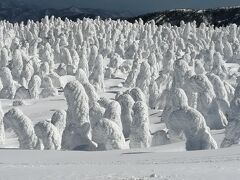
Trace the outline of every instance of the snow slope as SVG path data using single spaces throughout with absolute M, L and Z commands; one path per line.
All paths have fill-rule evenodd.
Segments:
M 238 179 L 240 172 L 239 164 L 240 162 L 240 146 L 229 149 L 223 149 L 211 151 L 176 152 L 163 152 L 172 147 L 172 145 L 155 148 L 136 150 L 113 151 L 105 152 L 82 152 L 60 151 L 40 151 L 0 150 L 0 179 L 8 180 L 9 179 L 45 179 L 72 179 L 91 180 L 96 179 L 100 180 L 110 179 L 114 180 L 121 179 L 150 179 L 173 180 L 191 179 L 200 180 L 216 179 L 220 180 L 231 179 Z

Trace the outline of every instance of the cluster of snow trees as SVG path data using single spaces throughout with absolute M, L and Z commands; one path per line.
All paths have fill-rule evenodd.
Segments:
M 40 22 L 34 22 L 29 20 L 27 24 L 12 24 L 5 21 L 0 21 L 0 99 L 30 99 L 45 98 L 58 95 L 58 88 L 63 88 L 68 107 L 66 112 L 62 110 L 55 113 L 52 118 L 51 122 L 47 121 L 40 122 L 35 125 L 18 109 L 13 109 L 6 113 L 0 112 L 0 143 L 4 141 L 4 127 L 11 127 L 19 137 L 20 148 L 31 149 L 70 149 L 103 150 L 148 147 L 169 143 L 172 136 L 185 137 L 187 150 L 217 149 L 217 145 L 210 133 L 211 128 L 216 130 L 226 128 L 226 136 L 220 147 L 227 147 L 240 142 L 240 123 L 239 106 L 240 90 L 238 70 L 233 72 L 231 66 L 239 67 L 240 61 L 240 28 L 233 24 L 229 26 L 217 28 L 202 23 L 198 28 L 195 22 L 187 23 L 182 22 L 179 27 L 168 24 L 156 26 L 154 21 L 144 24 L 141 19 L 132 24 L 126 21 L 117 20 L 85 19 L 74 22 L 67 19 L 63 20 L 47 16 Z M 99 97 L 99 93 L 105 90 L 104 80 L 117 76 L 127 77 L 122 85 L 129 90 L 118 93 L 114 99 Z M 166 124 L 167 130 L 161 130 L 151 135 L 148 109 L 156 109 L 163 110 L 161 121 Z M 125 141 L 129 138 L 129 143 Z

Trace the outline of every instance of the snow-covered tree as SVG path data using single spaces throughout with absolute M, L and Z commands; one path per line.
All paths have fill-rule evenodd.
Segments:
M 122 125 L 121 116 L 121 108 L 120 104 L 117 101 L 113 101 L 109 103 L 103 116 L 104 116 L 104 118 L 108 119 L 114 122 L 118 125 L 121 130 L 123 129 Z
M 82 83 L 83 86 L 87 95 L 88 95 L 89 101 L 89 108 L 90 108 L 95 105 L 93 104 L 96 103 L 99 99 L 99 97 L 95 89 L 92 84 L 91 84 L 88 82 L 84 83 Z
M 1 102 L 0 105 L 0 145 L 5 143 L 5 135 L 4 124 L 3 119 L 4 113 L 3 112 Z
M 135 87 L 136 81 L 139 71 L 140 67 L 139 63 L 137 59 L 136 58 L 133 62 L 132 68 L 127 77 L 124 83 L 124 87 L 132 88 Z
M 188 102 L 187 97 L 185 93 L 182 89 L 175 89 L 172 93 L 172 100 L 173 110 L 169 117 L 169 118 L 166 122 L 167 127 L 171 130 L 178 134 L 179 134 L 182 130 L 185 135 L 186 139 L 186 150 L 198 150 L 211 149 L 215 149 L 217 148 L 217 144 L 210 134 L 210 130 L 207 126 L 204 118 L 200 112 L 188 106 Z
M 126 147 L 125 143 L 125 139 L 121 129 L 116 123 L 108 119 L 102 118 L 104 119 L 100 119 L 96 124 L 93 129 L 93 139 L 98 145 L 98 149 L 101 150 L 108 150 L 119 149 L 123 149 Z
M 96 144 L 91 140 L 92 138 L 92 131 L 90 122 L 89 117 L 89 107 L 88 102 L 89 100 L 84 88 L 78 81 L 74 81 L 67 83 L 67 84 L 64 89 L 64 94 L 66 98 L 68 106 L 67 113 L 67 118 L 66 127 L 63 133 L 62 142 L 62 148 L 65 149 L 76 149 L 81 148 L 82 145 L 88 146 L 89 149 L 96 148 Z
M 98 92 L 103 91 L 104 91 L 104 80 L 103 63 L 103 59 L 102 55 L 98 55 L 95 61 L 95 63 L 92 73 L 89 77 L 89 81 L 95 88 Z
M 193 75 L 190 79 L 190 87 L 191 87 L 193 91 L 198 93 L 197 102 L 197 110 L 201 112 L 206 119 L 207 117 L 207 113 L 211 105 L 212 101 L 216 96 L 212 85 L 210 81 L 209 80 L 206 75 L 202 75 L 202 74 L 200 75 Z
M 0 71 L 1 82 L 2 82 L 3 87 L 0 92 L 0 98 L 5 99 L 13 99 L 16 91 L 16 89 L 12 76 L 11 72 L 8 67 L 3 67 Z
M 52 115 L 51 122 L 57 129 L 59 133 L 61 139 L 62 139 L 62 135 L 64 130 L 66 126 L 66 111 L 64 110 L 59 110 L 57 111 Z
M 13 78 L 14 79 L 18 81 L 20 78 L 23 67 L 23 63 L 22 54 L 20 49 L 16 49 L 13 53 L 12 67 L 14 67 L 11 70 L 11 71 Z
M 141 90 L 142 89 L 135 87 L 137 88 L 132 88 L 129 92 L 129 93 L 135 102 L 140 101 L 144 101 L 145 103 L 146 99 L 146 98 L 144 94 Z
M 2 50 L 1 48 L 1 53 L 0 54 L 1 54 L 0 58 L 1 56 L 0 67 L 2 68 L 3 67 L 7 67 L 7 65 L 8 65 L 10 60 L 9 56 L 9 52 L 8 52 L 7 48 L 3 48 Z
M 158 100 L 159 95 L 158 86 L 155 80 L 153 79 L 152 79 L 149 86 L 149 106 L 152 110 L 153 109 L 157 108 Z
M 31 98 L 29 90 L 27 89 L 23 86 L 20 86 L 22 87 L 18 88 L 14 97 L 14 99 L 30 99 Z
M 41 79 L 38 75 L 34 75 L 29 82 L 28 87 L 29 92 L 32 99 L 37 99 L 39 98 L 40 90 L 41 83 Z
M 47 121 L 40 121 L 42 122 L 38 122 L 34 127 L 35 132 L 38 138 L 39 138 L 43 145 L 45 150 L 59 150 L 61 147 L 61 137 L 59 132 L 58 131 L 58 130 L 51 122 Z
M 58 95 L 58 91 L 57 88 L 54 87 L 52 83 L 52 81 L 50 77 L 45 77 L 42 82 L 43 86 L 43 88 L 40 94 L 40 97 L 45 98 L 53 96 L 57 96 Z
M 121 106 L 121 120 L 123 128 L 123 133 L 125 137 L 129 137 L 130 133 L 130 129 L 132 122 L 132 117 L 131 112 L 132 114 L 132 108 L 135 102 L 134 101 L 132 97 L 128 94 L 124 94 L 120 95 L 117 99 L 117 100 Z
M 235 144 L 239 144 L 240 142 L 240 121 L 238 120 L 233 120 L 232 122 L 231 120 L 225 130 L 225 136 L 221 144 L 221 148 L 226 148 L 231 146 Z
M 151 137 L 149 123 L 149 119 L 148 108 L 146 104 L 142 101 L 137 101 L 133 106 L 133 120 L 131 126 L 131 132 L 129 137 L 130 141 L 130 145 L 129 143 L 130 148 L 137 148 L 150 147 L 151 143 Z
M 91 127 L 94 128 L 97 122 L 101 119 L 102 119 L 105 112 L 105 108 L 101 107 L 99 103 L 98 102 L 94 102 L 96 103 L 93 103 L 93 105 L 89 110 L 89 118 L 91 123 Z
M 144 94 L 148 94 L 149 90 L 149 87 L 151 79 L 151 75 L 150 64 L 149 66 L 148 62 L 142 62 L 139 73 L 136 80 L 136 87 L 140 88 L 143 92 Z
M 12 129 L 16 134 L 18 138 L 19 144 L 20 149 L 34 149 L 38 147 L 38 139 L 35 133 L 34 128 L 32 122 L 28 117 L 24 115 L 22 111 L 16 108 L 14 108 L 5 113 L 3 120 L 5 127 L 8 127 Z

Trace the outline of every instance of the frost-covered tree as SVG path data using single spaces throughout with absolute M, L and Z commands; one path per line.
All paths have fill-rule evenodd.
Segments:
M 199 60 L 196 60 L 194 65 L 194 69 L 196 74 L 205 74 L 206 73 L 205 70 L 203 63 Z
M 150 66 L 151 74 L 151 75 L 153 78 L 157 78 L 158 76 L 159 68 L 157 62 L 156 57 L 154 53 L 152 53 L 148 58 L 148 62 Z
M 90 108 L 95 105 L 93 104 L 96 103 L 99 99 L 99 97 L 95 89 L 92 84 L 91 84 L 88 82 L 84 83 L 82 83 L 83 86 L 87 95 L 88 95 L 89 101 L 89 108 Z
M 99 51 L 97 46 L 92 46 L 91 49 L 89 57 L 88 65 L 89 69 L 89 72 L 93 72 L 93 69 L 96 63 L 97 58 L 98 54 L 98 50 Z
M 99 105 L 106 109 L 111 102 L 111 100 L 105 97 L 100 97 L 100 99 L 98 101 Z
M 227 68 L 224 61 L 223 62 L 223 58 L 222 55 L 218 52 L 216 52 L 213 57 L 214 57 L 212 72 L 217 75 L 222 79 L 225 79 L 227 75 Z
M 140 67 L 139 63 L 137 59 L 136 58 L 133 62 L 132 68 L 127 77 L 124 83 L 124 87 L 131 88 L 135 87 L 136 81 L 139 71 Z
M 40 69 L 39 72 L 40 70 L 39 75 L 41 78 L 41 79 L 45 77 L 49 74 L 50 71 L 48 62 L 45 62 L 40 65 Z
M 96 148 L 96 144 L 92 141 L 92 131 L 90 122 L 89 117 L 89 107 L 88 102 L 89 100 L 84 88 L 78 81 L 74 81 L 67 83 L 67 84 L 64 89 L 64 94 L 66 98 L 68 106 L 67 113 L 67 120 L 66 127 L 63 133 L 62 142 L 62 148 L 65 149 L 78 149 L 82 147 L 80 146 L 87 146 L 89 149 Z
M 191 85 L 191 79 L 192 81 L 191 77 L 194 75 L 195 75 L 193 71 L 191 70 L 190 70 L 186 72 L 184 78 L 184 83 L 182 88 L 185 92 L 188 98 L 188 105 L 191 107 L 196 109 L 197 107 L 197 93 L 192 90 Z
M 230 105 L 229 102 L 228 93 L 225 86 L 224 81 L 221 80 L 219 76 L 216 75 L 211 73 L 212 74 L 208 74 L 207 76 L 211 83 L 212 83 L 216 96 L 217 103 L 219 104 L 220 108 L 223 112 L 224 114 L 228 114 L 229 112 Z
M 210 134 L 210 131 L 206 124 L 204 117 L 202 116 L 200 112 L 188 106 L 188 102 L 187 97 L 185 93 L 182 89 L 176 89 L 171 93 L 172 97 L 172 100 L 173 110 L 169 117 L 169 118 L 166 122 L 167 127 L 171 130 L 178 134 L 179 134 L 182 130 L 186 138 L 186 150 L 198 150 L 211 149 L 215 149 L 217 148 L 217 144 Z
M 144 94 L 141 90 L 142 89 L 135 87 L 137 88 L 132 88 L 129 92 L 129 93 L 135 102 L 140 101 L 144 101 L 145 103 L 146 99 L 146 98 Z
M 5 113 L 3 120 L 5 127 L 8 127 L 12 129 L 16 134 L 18 138 L 19 144 L 20 149 L 34 149 L 38 147 L 38 139 L 35 133 L 33 125 L 31 120 L 26 116 L 22 113 L 22 111 L 16 108 L 14 108 Z
M 52 96 L 57 96 L 58 94 L 58 90 L 53 86 L 52 81 L 50 77 L 45 77 L 42 82 L 43 88 L 40 94 L 40 97 L 45 98 Z
M 13 68 L 12 67 L 11 71 L 13 78 L 14 79 L 18 81 L 20 78 L 23 67 L 23 63 L 22 54 L 20 49 L 16 49 L 13 54 L 12 66 Z
M 0 92 L 0 98 L 5 99 L 13 99 L 16 91 L 16 89 L 12 76 L 11 72 L 8 67 L 3 67 L 0 71 L 1 82 L 2 82 L 3 87 Z
M 98 55 L 95 61 L 95 63 L 92 73 L 89 77 L 89 81 L 95 88 L 98 92 L 100 91 L 104 91 L 104 80 L 103 63 L 103 59 L 102 55 Z
M 211 105 L 212 101 L 216 96 L 212 85 L 207 76 L 203 75 L 193 75 L 190 79 L 190 87 L 191 87 L 193 91 L 198 93 L 197 102 L 197 110 L 201 112 L 204 117 L 207 118 L 207 113 Z
M 31 98 L 29 90 L 27 89 L 23 86 L 22 86 L 18 88 L 14 97 L 14 99 L 30 99 Z
M 21 74 L 20 81 L 22 85 L 23 86 L 27 88 L 27 86 L 30 80 L 34 73 L 34 69 L 31 63 L 28 62 L 28 63 L 24 65 L 23 69 Z
M 61 139 L 62 139 L 62 135 L 64 130 L 66 126 L 66 111 L 64 110 L 59 110 L 57 111 L 52 115 L 51 122 L 57 129 L 59 133 Z
M 227 38 L 223 39 L 224 41 L 223 40 L 224 46 L 223 51 L 224 55 L 224 59 L 228 62 L 232 62 L 233 52 L 233 50 L 231 44 L 225 39 Z
M 117 101 L 113 101 L 109 103 L 103 116 L 104 116 L 104 118 L 108 119 L 114 122 L 118 125 L 121 130 L 123 129 L 122 125 L 121 116 L 121 108 L 120 104 Z
M 3 48 L 2 50 L 1 48 L 1 53 L 0 54 L 1 54 L 0 58 L 1 56 L 0 67 L 2 68 L 3 67 L 7 67 L 7 65 L 8 65 L 10 60 L 9 53 L 7 49 L 8 48 Z
M 38 75 L 34 75 L 34 77 L 33 75 L 30 81 L 29 80 L 28 88 L 30 95 L 31 98 L 33 99 L 37 99 L 39 98 L 40 90 L 41 83 L 41 79 Z
M 149 119 L 148 108 L 146 104 L 142 101 L 137 101 L 133 106 L 133 117 L 132 115 L 133 120 L 131 126 L 131 132 L 129 137 L 130 141 L 130 145 L 129 143 L 130 148 L 137 148 L 150 147 L 151 143 L 151 137 L 149 123 Z
M 35 132 L 38 138 L 39 138 L 43 145 L 45 150 L 59 150 L 61 147 L 61 137 L 59 132 L 58 131 L 58 130 L 51 122 L 47 121 L 40 121 L 42 122 L 38 122 L 34 127 Z
M 89 75 L 89 67 L 86 53 L 83 53 L 79 61 L 78 68 L 80 69 L 81 68 L 86 74 L 88 78 Z M 95 63 L 95 60 L 94 61 Z
M 216 129 L 214 130 L 220 129 L 224 129 L 228 123 L 227 117 L 227 113 L 226 116 L 223 111 L 221 109 L 221 104 L 223 104 L 223 101 L 220 100 L 215 98 L 212 102 L 211 106 L 208 111 L 206 121 L 207 124 L 210 129 Z
M 89 110 L 89 118 L 91 123 L 91 127 L 94 128 L 97 122 L 101 119 L 102 119 L 105 112 L 105 108 L 101 107 L 99 103 L 98 102 L 94 102 L 96 103 L 93 103 L 93 105 Z
M 173 81 L 175 87 L 178 88 L 182 88 L 183 84 L 184 84 L 184 80 L 185 74 L 188 70 L 189 69 L 188 65 L 186 61 L 182 59 L 178 59 L 180 60 L 176 60 L 174 63 Z
M 230 115 L 229 119 L 230 121 L 235 120 L 236 120 L 240 119 L 240 114 L 239 110 L 240 104 L 240 85 L 239 83 L 235 89 L 234 97 L 230 103 L 230 113 L 229 117 Z
M 65 64 L 66 65 L 72 65 L 73 61 L 71 55 L 71 54 L 68 48 L 62 48 L 61 51 L 61 62 Z
M 149 106 L 152 110 L 153 109 L 157 108 L 158 100 L 159 95 L 158 86 L 155 80 L 153 79 L 152 79 L 149 86 Z
M 238 84 L 235 90 L 234 97 L 231 102 L 230 105 L 229 123 L 228 124 L 225 130 L 225 137 L 221 145 L 221 147 L 229 147 L 235 144 L 239 144 L 240 140 L 240 119 L 240 114 L 239 110 L 240 104 L 240 85 Z
M 3 144 L 4 144 L 5 140 L 5 134 L 4 125 L 3 118 L 4 114 L 2 108 L 1 101 L 0 104 L 0 145 Z
M 225 136 L 221 144 L 221 148 L 226 148 L 236 144 L 239 144 L 240 142 L 240 121 L 235 119 L 235 120 L 230 121 L 225 130 Z
M 132 122 L 132 108 L 135 102 L 134 101 L 132 97 L 128 94 L 124 94 L 120 95 L 117 99 L 117 100 L 121 106 L 121 120 L 123 128 L 123 133 L 125 137 L 129 137 L 130 133 L 130 129 Z
M 151 79 L 151 75 L 150 64 L 149 66 L 148 62 L 142 62 L 140 69 L 140 71 L 137 77 L 136 82 L 136 87 L 140 88 L 143 92 L 144 94 L 148 94 L 149 90 L 149 87 Z
M 87 76 L 84 70 L 82 69 L 78 69 L 75 75 L 76 79 L 77 80 L 81 83 L 83 84 L 88 83 L 89 83 L 88 77 Z
M 108 150 L 119 149 L 123 149 L 126 147 L 125 143 L 125 139 L 121 129 L 116 123 L 108 119 L 102 118 L 104 119 L 100 119 L 96 124 L 93 129 L 93 139 L 98 145 L 98 149 L 101 150 Z

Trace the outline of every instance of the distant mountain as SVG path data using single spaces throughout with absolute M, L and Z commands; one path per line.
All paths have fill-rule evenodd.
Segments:
M 53 15 L 57 17 L 66 18 L 66 17 L 70 19 L 75 20 L 78 18 L 81 19 L 85 17 L 94 18 L 98 16 L 99 16 L 103 19 L 111 18 L 115 19 L 121 17 L 125 18 L 133 16 L 134 15 L 128 12 L 120 12 L 110 11 L 98 9 L 83 8 L 77 7 L 72 7 L 61 9 L 56 9 L 52 8 L 44 9 L 39 8 L 36 6 L 25 4 L 20 0 L 0 0 L 0 20 L 6 20 L 12 22 L 19 22 L 23 21 L 25 22 L 29 19 L 36 21 L 41 19 L 42 18 L 46 15 L 50 15 L 49 16 Z
M 158 26 L 159 25 L 166 23 L 170 23 L 173 25 L 179 25 L 182 19 L 186 22 L 191 22 L 195 20 L 197 24 L 198 25 L 203 22 L 207 24 L 212 24 L 216 26 L 225 26 L 231 23 L 235 23 L 240 26 L 240 7 L 226 7 L 224 8 L 208 9 L 204 10 L 186 9 L 181 9 L 169 10 L 165 11 L 146 14 L 131 18 L 127 19 L 131 22 L 135 22 L 134 21 L 140 18 L 145 22 L 151 21 L 153 18 Z
M 165 23 L 170 23 L 173 25 L 179 25 L 182 19 L 186 22 L 191 22 L 195 20 L 198 25 L 203 22 L 207 24 L 212 24 L 216 26 L 225 26 L 231 23 L 235 23 L 240 26 L 240 7 L 228 7 L 222 8 L 201 10 L 189 9 L 177 9 L 151 13 L 134 17 L 134 15 L 129 12 L 119 12 L 97 9 L 84 8 L 76 7 L 72 7 L 61 9 L 47 8 L 49 9 L 42 9 L 36 6 L 31 5 L 23 3 L 21 0 L 0 0 L 0 20 L 7 20 L 11 22 L 19 22 L 23 21 L 25 22 L 29 19 L 36 21 L 40 20 L 42 18 L 46 15 L 64 18 L 68 18 L 72 20 L 76 20 L 77 18 L 82 19 L 85 17 L 94 18 L 99 16 L 103 19 L 111 18 L 114 19 L 123 19 L 132 22 L 141 18 L 145 22 L 151 21 L 153 18 L 158 26 Z

